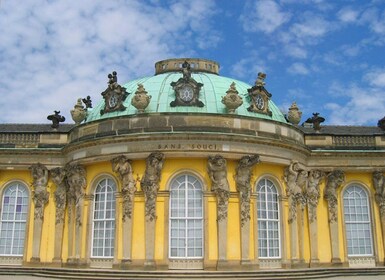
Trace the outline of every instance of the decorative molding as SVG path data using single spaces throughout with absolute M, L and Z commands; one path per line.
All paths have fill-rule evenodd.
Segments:
M 376 262 L 374 257 L 348 257 L 349 267 L 374 267 L 376 266 Z
M 211 190 L 216 194 L 217 200 L 217 220 L 220 221 L 227 219 L 228 209 L 228 202 L 230 195 L 229 187 L 229 183 L 227 179 L 227 163 L 225 159 L 220 155 L 213 156 L 209 156 L 208 161 L 208 170 L 209 176 L 212 182 L 212 186 Z
M 31 145 L 37 145 L 40 141 L 40 134 L 36 133 L 1 133 L 0 136 L 0 143 L 3 144 L 13 144 L 26 146 Z
M 259 267 L 262 268 L 282 268 L 282 260 L 280 259 L 259 259 Z
M 141 188 L 144 193 L 145 199 L 145 215 L 147 221 L 154 221 L 156 218 L 156 203 L 157 195 L 159 188 L 159 184 L 161 177 L 161 173 L 165 159 L 164 154 L 159 152 L 153 152 L 147 157 L 146 162 L 146 168 L 145 173 L 141 181 Z
M 376 146 L 375 137 L 376 136 L 334 136 L 332 137 L 333 145 L 338 146 L 342 146 L 371 147 Z

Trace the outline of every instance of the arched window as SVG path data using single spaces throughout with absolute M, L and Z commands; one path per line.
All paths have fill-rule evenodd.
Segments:
M 104 258 L 110 258 L 114 256 L 115 221 L 115 205 L 116 203 L 115 198 L 116 186 L 114 180 L 106 178 L 108 179 L 102 179 L 98 184 L 95 190 L 94 197 L 93 226 L 92 249 L 91 257 Z
M 346 233 L 348 256 L 373 256 L 373 246 L 371 228 L 371 223 L 368 197 L 367 193 L 360 185 L 351 185 L 345 189 L 344 194 L 343 192 L 344 217 Z
M 280 258 L 281 254 L 280 245 L 280 217 L 278 199 L 278 192 L 273 182 L 267 179 L 261 179 L 257 185 L 257 214 L 258 224 L 258 249 L 260 258 Z
M 202 184 L 199 179 L 191 175 L 181 175 L 172 180 L 170 188 L 170 217 L 169 254 L 170 258 L 203 258 L 203 199 Z
M 27 218 L 29 197 L 27 188 L 22 183 L 14 182 L 5 189 L 3 194 L 2 201 L 0 228 L 0 255 L 7 256 L 5 255 L 19 256 L 23 256 L 26 224 Z

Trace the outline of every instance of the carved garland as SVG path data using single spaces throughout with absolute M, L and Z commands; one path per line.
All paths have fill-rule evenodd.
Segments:
M 51 170 L 50 169 L 51 178 L 54 183 L 56 186 L 56 190 L 54 195 L 55 199 L 56 207 L 56 224 L 64 223 L 65 210 L 67 202 L 67 194 L 68 188 L 66 182 L 66 173 L 64 168 L 63 168 L 58 167 Z

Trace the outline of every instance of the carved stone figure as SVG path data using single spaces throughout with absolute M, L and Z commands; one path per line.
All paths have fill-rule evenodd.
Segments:
M 297 125 L 299 124 L 301 119 L 302 113 L 299 109 L 296 103 L 297 102 L 293 102 L 290 108 L 289 109 L 288 113 L 287 118 L 289 122 L 295 125 Z
M 92 108 L 92 101 L 90 96 L 86 96 L 88 97 L 82 99 L 82 100 L 86 107 L 86 109 L 91 108 Z
M 214 156 L 209 156 L 208 161 L 208 173 L 210 178 L 212 182 L 212 191 L 216 194 L 217 198 L 217 204 L 218 212 L 217 217 L 218 221 L 220 221 L 227 218 L 228 205 L 228 201 L 230 196 L 229 185 L 227 178 L 227 163 L 225 159 L 220 155 L 216 155 Z
M 372 176 L 373 184 L 375 188 L 375 200 L 378 205 L 380 209 L 380 213 L 382 217 L 385 217 L 385 177 L 382 171 L 375 171 Z
M 337 190 L 345 180 L 345 176 L 342 170 L 335 170 L 333 171 L 327 175 L 327 181 L 324 193 L 324 197 L 327 201 L 328 203 L 329 219 L 329 223 L 336 223 L 338 219 L 338 207 Z
M 65 121 L 65 117 L 60 115 L 60 111 L 56 111 L 55 109 L 54 114 L 47 116 L 47 119 L 52 121 L 52 123 L 51 127 L 55 129 L 57 129 L 59 127 L 59 123 Z
M 122 186 L 123 206 L 123 220 L 124 222 L 127 218 L 131 220 L 132 216 L 134 199 L 134 195 L 136 191 L 136 181 L 133 176 L 132 172 L 131 161 L 122 155 L 112 159 L 112 167 L 114 172 L 118 174 Z
M 127 108 L 123 105 L 123 103 L 129 94 L 126 90 L 126 88 L 122 86 L 117 83 L 117 72 L 113 70 L 112 74 L 108 74 L 108 86 L 106 90 L 101 93 L 101 94 L 105 101 L 105 104 L 104 109 L 101 110 L 100 113 L 102 115 L 105 113 L 117 111 L 123 111 Z
M 288 218 L 289 223 L 291 223 L 296 219 L 297 215 L 297 205 L 302 199 L 303 201 L 303 195 L 302 190 L 297 184 L 297 180 L 300 170 L 298 162 L 293 160 L 287 168 L 285 168 L 284 174 L 283 178 L 286 184 L 286 191 L 289 201 L 289 220 Z
M 248 155 L 242 157 L 239 162 L 236 171 L 235 178 L 237 191 L 239 192 L 240 197 L 240 201 L 241 207 L 240 205 L 241 217 L 241 226 L 243 226 L 246 222 L 250 220 L 250 205 L 251 185 L 250 183 L 252 175 L 252 169 L 255 164 L 259 163 L 259 155 Z
M 222 103 L 226 106 L 228 113 L 235 113 L 235 110 L 240 106 L 244 103 L 243 102 L 242 98 L 238 95 L 238 91 L 236 90 L 236 86 L 234 82 L 233 81 L 228 90 L 227 89 L 226 95 L 222 97 Z
M 65 169 L 63 168 L 58 167 L 51 170 L 50 169 L 51 178 L 54 183 L 56 186 L 56 190 L 54 194 L 56 206 L 56 224 L 63 223 L 64 223 L 65 207 L 66 209 L 67 199 L 67 191 L 66 176 Z
M 80 216 L 81 210 L 80 200 L 84 197 L 84 192 L 87 186 L 86 179 L 86 171 L 84 167 L 78 164 L 67 164 L 65 168 L 66 176 L 67 174 L 68 191 L 67 195 L 69 204 L 75 204 L 76 208 L 76 225 L 79 226 L 81 225 L 81 214 Z
M 272 95 L 266 90 L 264 86 L 265 84 L 264 79 L 266 78 L 266 74 L 260 72 L 256 81 L 254 86 L 248 89 L 248 99 L 250 103 L 250 105 L 247 109 L 248 111 L 258 113 L 265 114 L 270 116 L 273 114 L 272 113 L 269 108 L 269 101 Z
M 308 180 L 308 186 L 306 192 L 306 199 L 308 207 L 309 213 L 309 219 L 311 223 L 317 220 L 317 208 L 320 196 L 320 188 L 319 186 L 321 182 L 325 176 L 325 173 L 319 170 L 310 170 Z
M 313 113 L 313 117 L 309 118 L 304 122 L 308 123 L 313 124 L 313 127 L 315 131 L 319 132 L 321 129 L 321 128 L 320 124 L 325 121 L 325 118 L 324 118 L 320 116 L 319 117 L 319 113 Z
M 151 95 L 148 95 L 148 93 L 144 88 L 142 84 L 138 84 L 138 86 L 137 90 L 131 100 L 131 104 L 138 110 L 138 113 L 143 113 L 145 109 L 149 105 L 151 97 Z
M 87 115 L 87 111 L 82 104 L 82 100 L 80 97 L 77 101 L 77 103 L 74 107 L 74 109 L 70 111 L 72 118 L 74 121 L 76 125 L 78 125 L 85 119 Z
M 145 214 L 147 221 L 152 221 L 156 219 L 156 201 L 157 195 L 159 188 L 159 183 L 161 179 L 161 173 L 163 166 L 165 158 L 164 154 L 159 152 L 153 152 L 147 157 L 146 162 L 146 170 L 144 175 L 141 181 L 141 187 L 144 193 L 145 199 L 145 203 L 146 207 Z
M 48 175 L 48 169 L 42 163 L 38 163 L 30 166 L 31 173 L 33 178 L 32 187 L 33 185 L 32 198 L 35 205 L 34 214 L 35 219 L 43 220 L 44 216 L 44 206 L 48 203 L 49 197 L 49 192 L 47 191 Z
M 186 61 L 182 64 L 182 67 L 183 79 L 188 80 L 191 78 L 191 68 L 190 64 Z

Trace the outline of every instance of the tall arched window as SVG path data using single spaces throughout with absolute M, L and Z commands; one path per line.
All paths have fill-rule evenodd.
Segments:
M 181 175 L 172 180 L 170 188 L 170 217 L 169 254 L 170 258 L 203 258 L 203 199 L 202 184 L 199 179 L 191 175 Z
M 344 212 L 344 217 L 346 233 L 348 256 L 373 256 L 373 245 L 371 227 L 371 222 L 368 197 L 367 192 L 360 186 L 355 184 L 346 188 L 343 194 Z
M 280 241 L 280 217 L 278 199 L 278 192 L 273 182 L 267 179 L 261 179 L 257 185 L 257 214 L 258 222 L 258 249 L 260 258 L 281 258 Z
M 116 201 L 115 202 L 116 183 L 111 179 L 107 178 L 101 180 L 98 184 L 95 190 L 94 197 L 93 227 L 92 248 L 92 257 L 103 258 L 110 258 L 114 256 L 115 221 L 115 207 Z
M 29 197 L 27 187 L 18 182 L 14 182 L 5 189 L 3 193 L 2 202 L 0 226 L 0 255 L 7 256 L 5 255 L 19 256 L 23 256 L 26 224 L 27 218 Z

